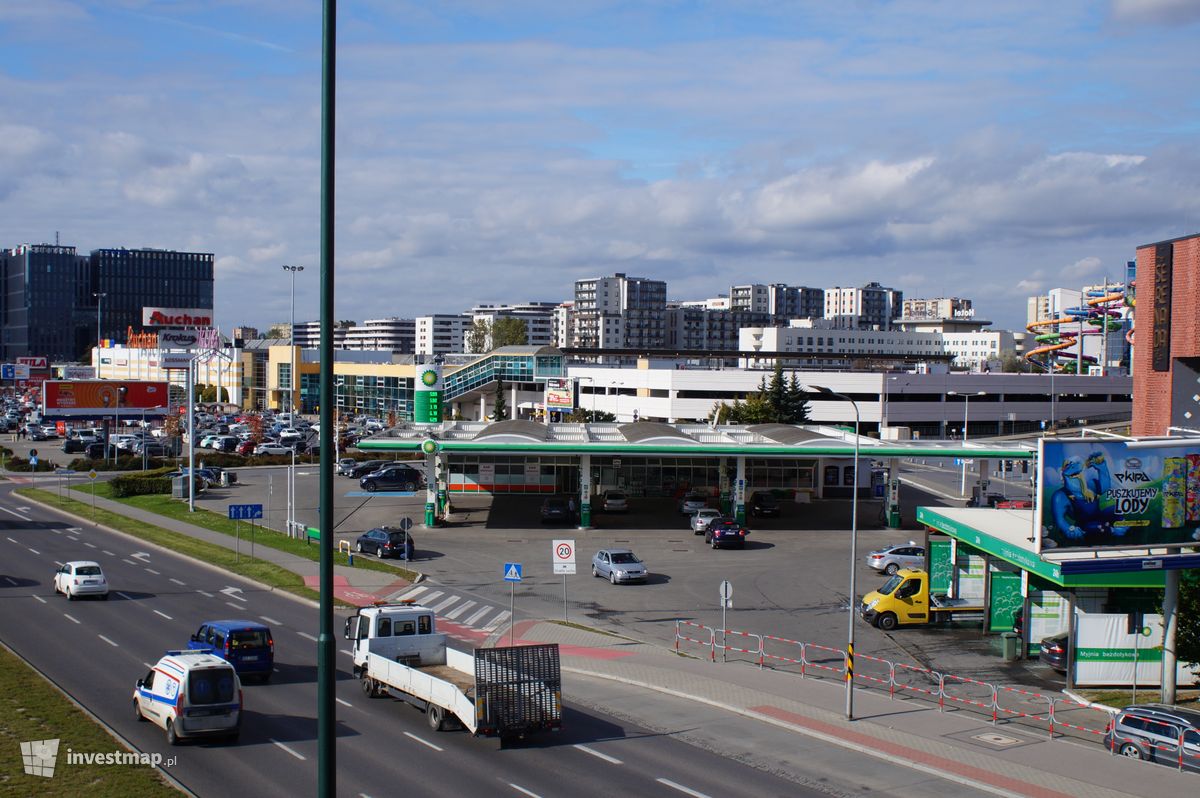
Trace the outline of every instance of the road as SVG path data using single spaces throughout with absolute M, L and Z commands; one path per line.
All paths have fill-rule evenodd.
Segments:
M 66 516 L 22 502 L 0 487 L 0 602 L 0 638 L 141 751 L 178 757 L 169 774 L 198 795 L 224 795 L 230 792 L 269 794 L 312 792 L 316 767 L 315 608 L 118 534 L 82 525 Z M 349 657 L 339 652 L 338 711 L 338 779 L 340 795 L 393 795 L 402 784 L 406 795 L 602 795 L 677 796 L 865 794 L 908 794 L 917 783 L 926 795 L 962 795 L 963 788 L 889 765 L 742 720 L 718 718 L 728 741 L 698 731 L 684 701 L 650 698 L 663 706 L 657 730 L 567 701 L 563 732 L 500 751 L 495 740 L 475 740 L 462 733 L 431 734 L 419 712 L 400 702 L 366 699 L 349 673 Z M 182 646 L 201 621 L 219 617 L 258 617 L 273 626 L 278 668 L 270 684 L 245 686 L 246 713 L 240 743 L 194 742 L 170 749 L 158 727 L 135 721 L 131 707 L 132 686 L 165 649 Z M 53 593 L 51 582 L 57 561 L 95 558 L 104 566 L 114 591 L 110 600 L 69 602 Z M 588 684 L 580 688 L 597 702 L 629 703 L 630 694 Z M 785 767 L 800 749 L 812 757 Z M 714 767 L 713 751 L 729 757 Z M 70 746 L 70 730 L 62 730 L 63 746 Z M 762 741 L 760 751 L 748 748 L 749 740 Z

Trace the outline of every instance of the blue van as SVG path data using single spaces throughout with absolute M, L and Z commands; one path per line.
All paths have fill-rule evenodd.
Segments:
M 210 649 L 212 653 L 232 664 L 239 677 L 257 676 L 262 683 L 268 682 L 273 671 L 274 645 L 270 627 L 260 623 L 246 620 L 214 620 L 202 624 L 196 633 L 191 636 L 188 645 L 189 650 Z

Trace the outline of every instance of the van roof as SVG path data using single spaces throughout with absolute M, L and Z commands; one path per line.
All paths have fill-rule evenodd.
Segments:
M 214 655 L 208 650 L 200 650 L 188 651 L 178 650 L 176 651 L 168 651 L 160 660 L 156 667 L 182 675 L 192 669 L 212 667 L 233 667 L 228 661 Z
M 256 621 L 237 619 L 227 619 L 223 620 L 212 620 L 203 622 L 203 624 L 216 627 L 244 629 L 249 628 L 270 630 L 268 626 L 260 622 Z

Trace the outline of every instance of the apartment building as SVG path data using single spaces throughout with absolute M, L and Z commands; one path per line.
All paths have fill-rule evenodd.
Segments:
M 610 277 L 597 277 L 576 281 L 573 314 L 573 346 L 584 348 L 635 349 L 655 350 L 666 346 L 666 282 L 617 273 Z
M 415 355 L 430 355 L 465 352 L 465 336 L 473 321 L 469 314 L 436 314 L 425 316 L 420 316 L 415 319 Z
M 892 320 L 898 316 L 902 306 L 903 296 L 901 291 L 885 287 L 877 282 L 872 282 L 864 286 L 856 288 L 837 287 L 825 289 L 823 317 L 839 329 L 886 330 L 892 328 Z

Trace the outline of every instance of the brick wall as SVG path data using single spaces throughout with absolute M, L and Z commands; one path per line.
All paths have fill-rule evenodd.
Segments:
M 1157 372 L 1152 369 L 1152 334 L 1154 310 L 1155 282 L 1154 266 L 1156 245 L 1152 244 L 1137 249 L 1136 303 L 1135 312 L 1135 342 L 1133 358 L 1133 420 L 1132 431 L 1134 435 L 1165 435 L 1171 422 L 1171 402 L 1172 372 Z M 1175 240 L 1172 244 L 1173 252 L 1170 339 L 1171 359 L 1200 356 L 1200 235 Z

